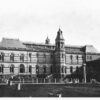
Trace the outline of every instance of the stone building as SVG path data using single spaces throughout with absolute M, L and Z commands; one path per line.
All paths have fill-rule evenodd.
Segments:
M 64 78 L 65 76 L 77 71 L 75 70 L 83 66 L 86 62 L 98 59 L 100 58 L 100 54 L 92 45 L 78 46 L 70 46 L 65 44 L 65 41 L 61 29 L 59 29 L 57 33 L 57 36 L 55 40 L 55 44 L 54 45 L 50 44 L 50 39 L 47 37 L 44 44 L 30 43 L 22 42 L 18 39 L 11 39 L 3 38 L 1 42 L 0 43 L 0 75 L 4 76 L 21 75 L 31 75 L 35 77 L 39 77 L 40 76 L 45 75 L 46 77 L 50 75 L 54 75 L 54 77 L 60 77 Z

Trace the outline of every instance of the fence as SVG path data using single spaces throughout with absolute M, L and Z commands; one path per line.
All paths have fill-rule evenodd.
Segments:
M 64 84 L 64 81 L 57 79 L 51 79 L 53 80 L 49 79 L 33 79 L 29 81 L 30 80 L 25 81 L 23 78 L 23 80 L 17 81 L 11 81 L 10 80 L 11 84 L 16 84 L 20 83 L 21 84 Z

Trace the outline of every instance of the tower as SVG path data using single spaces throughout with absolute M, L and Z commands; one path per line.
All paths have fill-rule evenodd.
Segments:
M 55 75 L 58 77 L 63 77 L 64 75 L 64 74 L 65 70 L 64 72 L 65 68 L 64 69 L 65 65 L 65 48 L 64 39 L 62 33 L 62 29 L 61 31 L 60 27 L 57 33 L 57 36 L 55 40 Z
M 48 35 L 45 41 L 45 44 L 49 44 L 50 43 L 50 39 L 48 37 Z

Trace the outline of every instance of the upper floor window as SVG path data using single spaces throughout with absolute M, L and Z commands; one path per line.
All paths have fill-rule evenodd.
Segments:
M 76 57 L 77 61 L 79 58 L 78 54 Z
M 3 73 L 4 69 L 4 65 L 2 64 L 0 64 L 0 72 Z
M 51 69 L 51 73 L 53 73 L 53 66 L 51 66 L 50 69 Z
M 20 61 L 24 61 L 24 54 L 21 54 L 20 57 Z
M 64 73 L 64 66 L 62 66 L 62 73 Z
M 39 74 L 39 67 L 40 66 L 36 65 L 36 74 Z
M 10 72 L 13 73 L 14 73 L 14 67 L 16 66 L 12 65 L 10 67 Z
M 79 56 L 77 54 L 76 58 L 77 62 L 78 65 Z
M 62 54 L 62 58 L 64 58 L 64 54 Z
M 10 57 L 10 61 L 14 61 L 14 53 L 11 53 Z
M 32 73 L 32 66 L 29 66 L 29 73 Z
M 70 73 L 73 73 L 73 67 L 71 65 L 70 69 Z
M 38 58 L 39 54 L 37 51 L 37 56 Z
M 70 55 L 71 63 L 73 63 L 73 57 L 74 56 Z
M 73 56 L 71 54 L 70 57 L 71 61 L 73 58 Z
M 30 59 L 32 55 L 30 52 L 29 55 Z
M 65 67 L 65 73 L 67 73 L 67 67 Z
M 33 54 L 29 53 L 30 62 L 31 62 L 32 56 L 32 55 Z
M 46 66 L 43 66 L 43 72 L 45 75 L 46 71 Z
M 0 55 L 0 60 L 3 61 L 4 61 L 4 55 L 3 51 Z

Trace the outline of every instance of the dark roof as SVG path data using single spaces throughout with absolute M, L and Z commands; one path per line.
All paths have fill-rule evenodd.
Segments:
M 1 42 L 0 43 L 0 47 L 11 48 L 26 48 L 24 44 L 23 46 L 23 43 L 18 39 L 13 39 L 3 38 Z
M 56 40 L 61 40 L 59 39 L 64 40 L 62 33 L 62 31 L 59 27 L 59 31 L 58 29 Z

